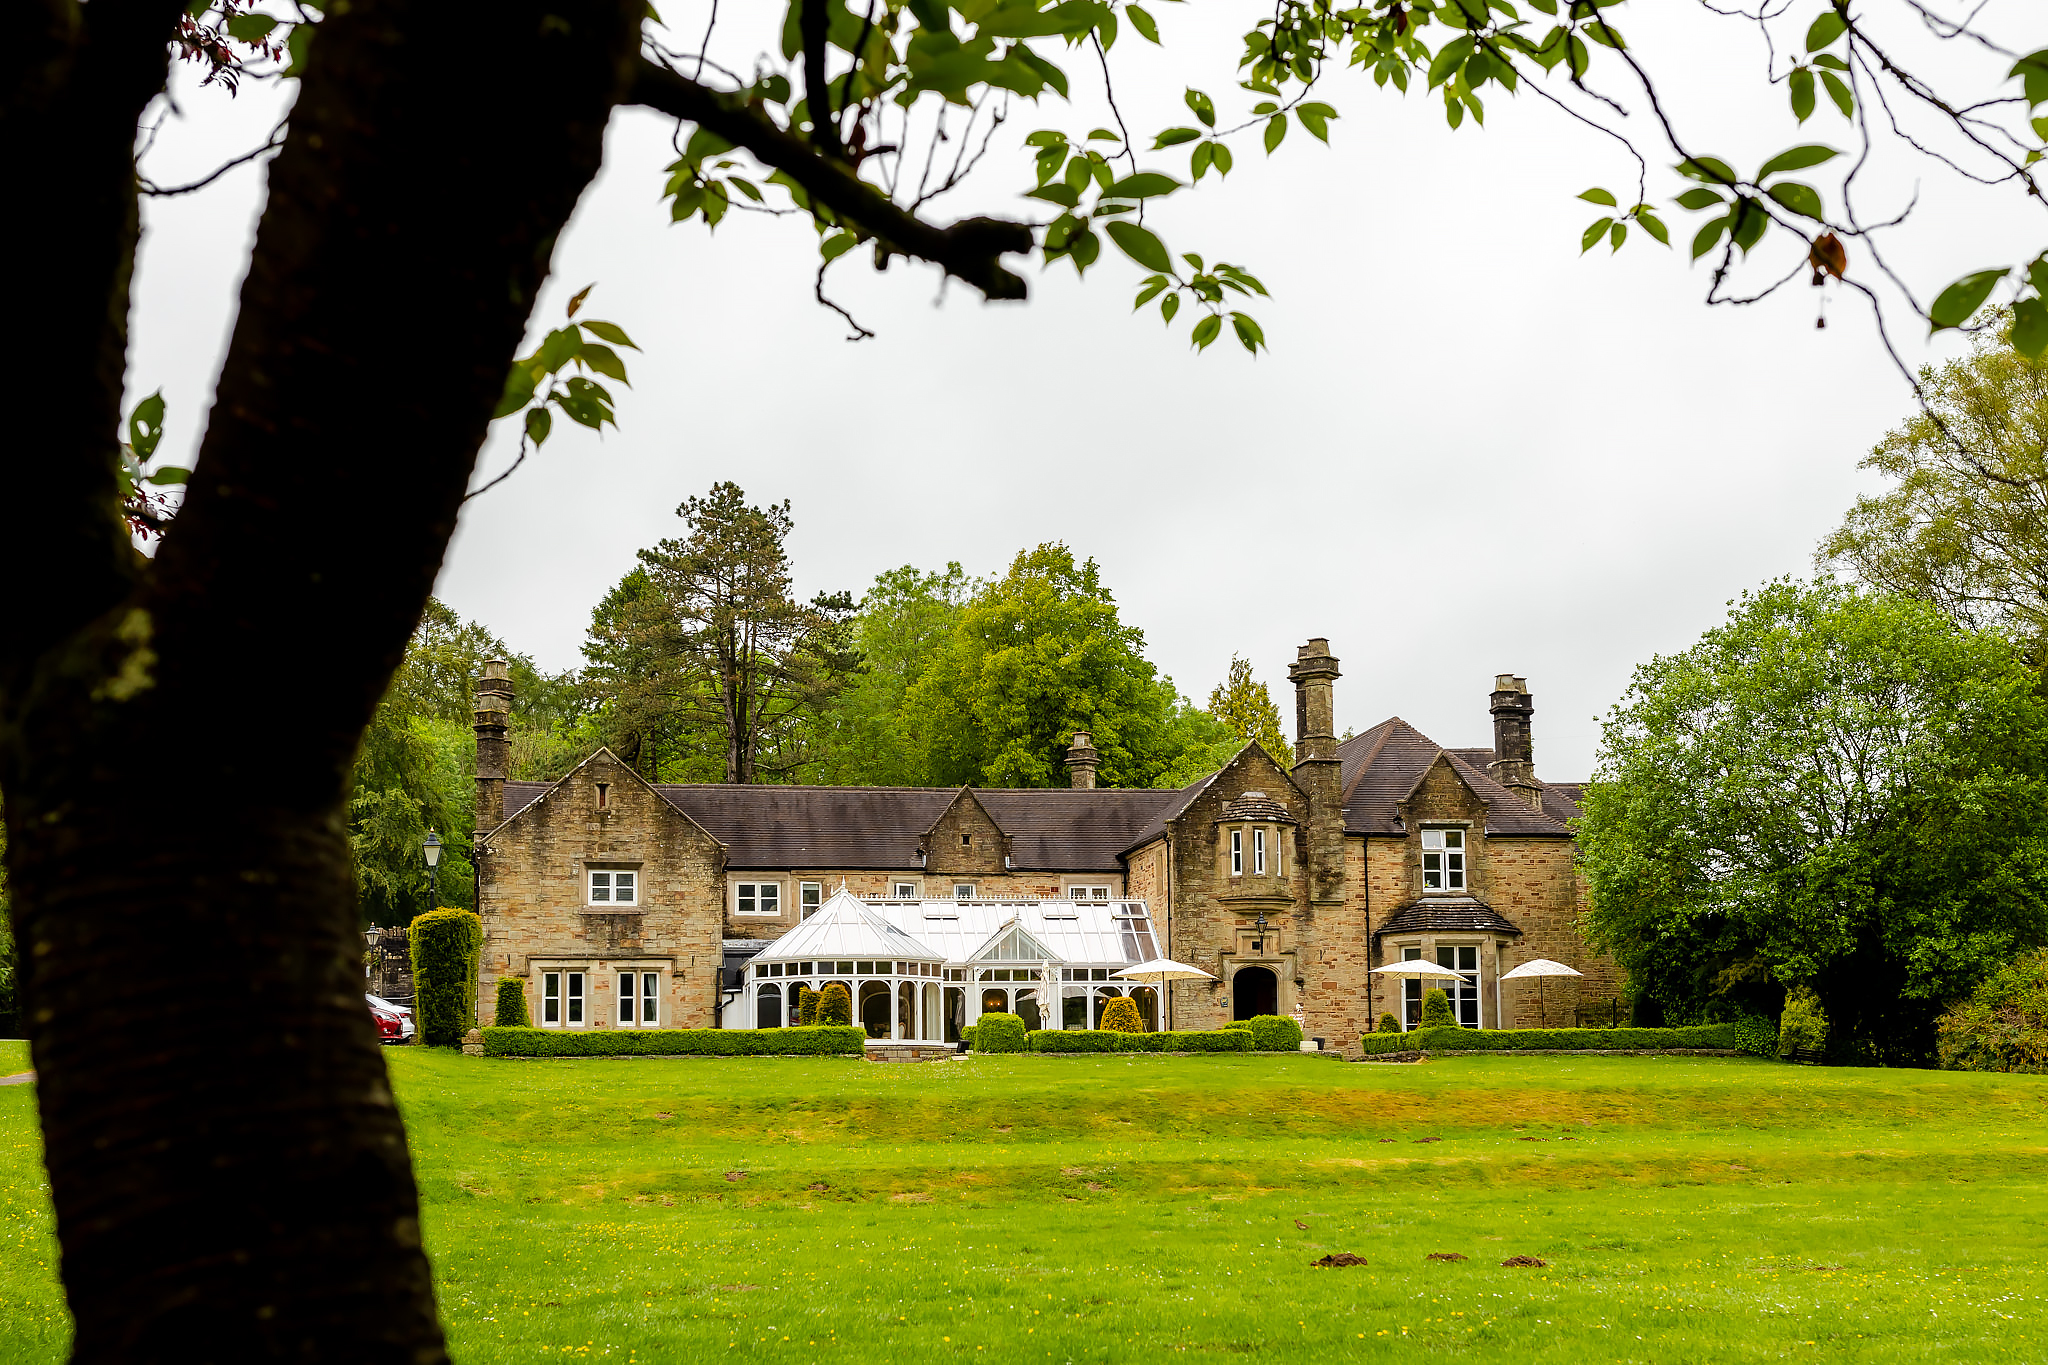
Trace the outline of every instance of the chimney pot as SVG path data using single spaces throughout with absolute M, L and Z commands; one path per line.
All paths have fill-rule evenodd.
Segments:
M 1533 701 L 1525 678 L 1505 673 L 1497 675 L 1489 706 L 1494 725 L 1494 760 L 1489 766 L 1489 775 L 1534 808 L 1541 810 L 1543 789 L 1534 774 L 1532 725 Z
M 509 774 L 509 714 L 514 696 L 506 660 L 488 660 L 476 685 L 474 723 L 476 739 L 476 826 L 479 832 L 494 828 L 503 821 L 504 784 Z
M 1086 731 L 1075 731 L 1073 737 L 1073 742 L 1067 751 L 1065 761 L 1069 770 L 1071 787 L 1078 789 L 1095 789 L 1097 771 L 1099 764 L 1099 754 L 1092 744 L 1092 734 Z

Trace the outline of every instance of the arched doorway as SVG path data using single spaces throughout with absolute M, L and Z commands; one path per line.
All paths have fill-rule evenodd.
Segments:
M 1266 967 L 1241 967 L 1231 978 L 1234 1021 L 1243 1021 L 1258 1015 L 1272 1015 L 1278 1012 L 1278 985 L 1276 975 Z
M 782 992 L 779 986 L 770 984 L 761 987 L 758 996 L 757 1021 L 756 1027 L 763 1029 L 780 1027 L 782 1015 Z
M 872 1039 L 885 1039 L 891 1037 L 891 1016 L 892 994 L 887 981 L 866 981 L 861 984 L 861 995 L 857 1017 L 867 1036 Z

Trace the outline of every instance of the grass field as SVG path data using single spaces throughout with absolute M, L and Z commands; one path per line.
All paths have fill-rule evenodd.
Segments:
M 1413 1066 L 1362 1066 L 1304 1057 L 1017 1057 L 892 1067 L 830 1059 L 488 1061 L 409 1048 L 388 1053 L 412 1135 L 444 1314 L 458 1361 L 939 1360 L 1094 1362 L 1205 1355 L 1373 1361 L 2048 1361 L 2048 1079 L 1921 1072 L 1792 1068 L 1751 1060 L 1480 1056 Z M 28 1086 L 0 1090 L 0 1361 L 57 1361 L 66 1339 Z M 1367 1257 L 1366 1267 L 1311 1269 L 1311 1260 L 1341 1250 Z M 1548 1268 L 1502 1268 L 1516 1254 L 1543 1258 Z

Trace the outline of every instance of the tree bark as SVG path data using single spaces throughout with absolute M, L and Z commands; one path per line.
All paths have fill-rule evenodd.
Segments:
M 80 1360 L 270 1359 L 421 1362 L 445 1359 L 403 1131 L 366 1010 L 343 804 L 350 758 L 433 585 L 478 450 L 558 234 L 599 162 L 604 124 L 634 71 L 639 0 L 509 0 L 457 13 L 416 0 L 361 0 L 328 9 L 277 161 L 215 406 L 185 503 L 153 565 L 129 551 L 115 508 L 116 441 L 135 217 L 135 118 L 161 84 L 176 0 L 45 0 L 6 65 L 0 164 L 49 214 L 13 213 L 4 233 L 33 305 L 4 344 L 27 414 L 5 453 L 11 494 L 0 502 L 0 573 L 9 586 L 0 628 L 0 788 L 6 800 L 8 867 L 62 1265 Z

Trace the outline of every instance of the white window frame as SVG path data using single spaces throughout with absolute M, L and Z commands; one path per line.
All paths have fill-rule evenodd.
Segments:
M 977 888 L 975 884 L 970 882 L 954 882 L 952 890 L 952 895 L 954 900 L 971 900 L 977 898 Z
M 907 881 L 894 881 L 891 885 L 891 899 L 921 899 L 917 883 Z
M 799 882 L 799 904 L 800 920 L 807 919 L 823 905 L 823 883 L 810 881 Z
M 782 914 L 783 896 L 783 883 L 779 880 L 735 882 L 734 887 L 734 915 L 753 917 L 778 917 Z M 774 908 L 766 910 L 759 908 L 763 901 L 762 891 L 772 888 Z M 750 902 L 755 908 L 745 908 Z
M 1423 891 L 1428 892 L 1460 892 L 1468 889 L 1468 849 L 1465 829 L 1458 827 L 1424 828 L 1421 832 Z
M 603 867 L 586 868 L 586 905 L 620 906 L 633 907 L 638 905 L 639 876 L 637 868 Z
M 1233 828 L 1229 833 L 1229 860 L 1231 876 L 1241 876 L 1243 872 L 1243 831 Z
M 1459 991 L 1455 993 L 1447 991 L 1454 1017 L 1462 1027 L 1479 1028 L 1483 1011 L 1483 1000 L 1480 990 L 1483 944 L 1472 942 L 1439 942 L 1436 947 L 1438 965 L 1450 967 L 1460 973 Z M 1455 959 L 1466 951 L 1472 955 L 1473 966 L 1468 969 L 1456 964 Z M 1434 978 L 1438 989 L 1445 989 L 1448 978 Z M 1448 963 L 1443 960 L 1448 955 L 1455 960 Z M 1465 1018 L 1468 1005 L 1470 1021 Z
M 1066 895 L 1068 899 L 1078 902 L 1106 902 L 1112 899 L 1113 886 L 1106 883 L 1073 883 L 1068 886 Z
M 1267 871 L 1267 831 L 1261 827 L 1253 830 L 1254 875 L 1265 875 Z
M 540 1026 L 545 1028 L 562 1027 L 562 973 L 558 971 L 541 972 Z

